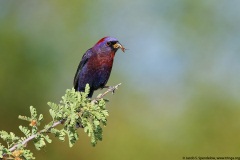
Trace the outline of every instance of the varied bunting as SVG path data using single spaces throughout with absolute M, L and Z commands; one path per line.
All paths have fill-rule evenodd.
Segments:
M 124 53 L 125 49 L 121 44 L 120 44 L 116 38 L 110 37 L 105 37 L 101 39 L 94 45 L 94 46 L 86 51 L 86 52 L 83 56 L 77 69 L 74 79 L 74 89 L 77 91 L 81 91 L 82 93 L 85 89 L 86 84 L 89 84 L 90 88 L 90 92 L 87 97 L 91 98 L 92 96 L 94 91 L 100 88 L 104 88 L 110 76 L 110 75 L 112 68 L 114 57 L 116 52 L 120 47 Z

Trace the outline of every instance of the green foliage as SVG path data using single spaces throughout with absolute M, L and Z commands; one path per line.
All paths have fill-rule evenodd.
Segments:
M 43 114 L 38 115 L 36 109 L 32 106 L 30 106 L 30 117 L 24 116 L 19 116 L 19 119 L 24 120 L 30 122 L 28 127 L 20 125 L 19 128 L 24 135 L 24 137 L 20 137 L 16 136 L 13 132 L 8 133 L 5 131 L 0 131 L 0 137 L 7 143 L 6 147 L 0 144 L 0 158 L 11 159 L 21 159 L 28 160 L 35 159 L 32 152 L 26 149 L 26 144 L 32 139 L 37 151 L 46 146 L 46 142 L 51 143 L 52 141 L 46 133 L 51 133 L 55 135 L 59 140 L 64 141 L 67 136 L 69 143 L 70 148 L 75 144 L 79 137 L 77 130 L 80 127 L 84 128 L 84 130 L 88 135 L 91 139 L 92 146 L 95 146 L 99 140 L 102 141 L 102 126 L 106 126 L 107 122 L 108 111 L 106 109 L 106 105 L 105 100 L 101 99 L 92 101 L 91 99 L 87 98 L 90 89 L 88 84 L 86 85 L 85 92 L 77 92 L 73 89 L 68 89 L 59 104 L 57 104 L 50 102 L 47 103 L 50 107 L 49 113 L 52 118 L 52 121 L 44 126 L 42 130 L 39 130 L 40 125 L 43 120 Z M 62 124 L 63 128 L 59 129 L 53 128 L 58 125 Z

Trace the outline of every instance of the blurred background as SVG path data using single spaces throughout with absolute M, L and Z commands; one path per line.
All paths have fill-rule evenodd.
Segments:
M 29 125 L 25 122 L 17 119 L 18 115 L 29 115 L 29 106 L 32 105 L 37 108 L 38 112 L 45 114 L 45 122 L 49 122 L 48 112 L 49 108 L 46 103 L 50 101 L 58 103 L 65 90 L 72 87 L 73 78 L 78 65 L 84 52 L 91 47 L 101 38 L 105 36 L 114 36 L 128 49 L 125 53 L 117 52 L 113 69 L 108 85 L 122 84 L 115 94 L 106 96 L 111 101 L 107 104 L 110 114 L 108 125 L 104 129 L 103 141 L 98 143 L 97 147 L 92 147 L 89 139 L 83 130 L 79 130 L 80 139 L 73 148 L 68 148 L 68 142 L 60 142 L 53 137 L 53 143 L 40 151 L 33 150 L 36 159 L 68 159 L 129 160 L 136 159 L 140 160 L 151 159 L 180 159 L 184 156 L 239 156 L 240 144 L 240 44 L 240 0 L 203 0 L 199 1 L 187 0 L 173 0 L 169 1 L 159 0 L 130 0 L 113 1 L 109 0 L 93 1 L 74 0 L 70 1 L 52 1 L 0 0 L 0 7 L 0 118 L 0 130 L 16 132 L 19 136 L 23 135 L 18 131 L 18 125 Z

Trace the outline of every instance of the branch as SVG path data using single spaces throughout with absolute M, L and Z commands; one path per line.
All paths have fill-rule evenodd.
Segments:
M 6 142 L 8 147 L 4 147 L 0 142 L 0 158 L 9 159 L 17 158 L 29 160 L 34 159 L 31 151 L 26 149 L 25 148 L 28 142 L 34 139 L 35 147 L 39 150 L 46 145 L 45 140 L 49 143 L 52 141 L 49 136 L 43 133 L 52 133 L 62 141 L 64 141 L 66 136 L 68 136 L 69 146 L 72 147 L 74 143 L 78 140 L 78 135 L 77 131 L 76 124 L 81 124 L 88 136 L 91 137 L 91 142 L 94 147 L 97 143 L 97 141 L 102 140 L 102 125 L 106 126 L 108 112 L 106 109 L 105 100 L 103 100 L 103 97 L 110 92 L 114 93 L 114 92 L 121 84 L 110 87 L 102 94 L 98 95 L 95 99 L 91 99 L 87 98 L 90 90 L 89 85 L 86 85 L 85 92 L 77 92 L 73 89 L 69 90 L 68 89 L 59 104 L 49 102 L 48 104 L 51 108 L 49 111 L 53 119 L 53 121 L 46 125 L 42 130 L 38 131 L 38 127 L 43 119 L 43 115 L 41 113 L 38 117 L 35 107 L 30 106 L 30 110 L 31 116 L 29 117 L 23 116 L 19 116 L 20 119 L 30 122 L 29 126 L 31 127 L 31 131 L 28 127 L 19 126 L 20 130 L 25 134 L 25 137 L 18 137 L 12 132 L 8 133 L 5 131 L 0 131 L 0 137 Z M 60 124 L 65 126 L 61 129 L 54 128 Z
M 62 120 L 55 122 L 50 128 L 46 130 L 47 129 L 44 129 L 38 132 L 38 133 L 31 136 L 24 140 L 20 145 L 24 146 L 28 144 L 27 143 L 36 137 L 37 137 L 37 135 L 41 133 L 45 133 L 51 129 L 52 128 L 53 128 L 62 123 L 63 120 Z M 19 145 L 20 144 L 16 144 L 8 150 L 11 152 L 12 152 L 17 149 L 17 148 Z

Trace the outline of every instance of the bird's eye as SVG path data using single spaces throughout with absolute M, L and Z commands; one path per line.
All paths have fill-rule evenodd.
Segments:
M 107 46 L 110 46 L 111 44 L 111 42 L 107 42 Z

